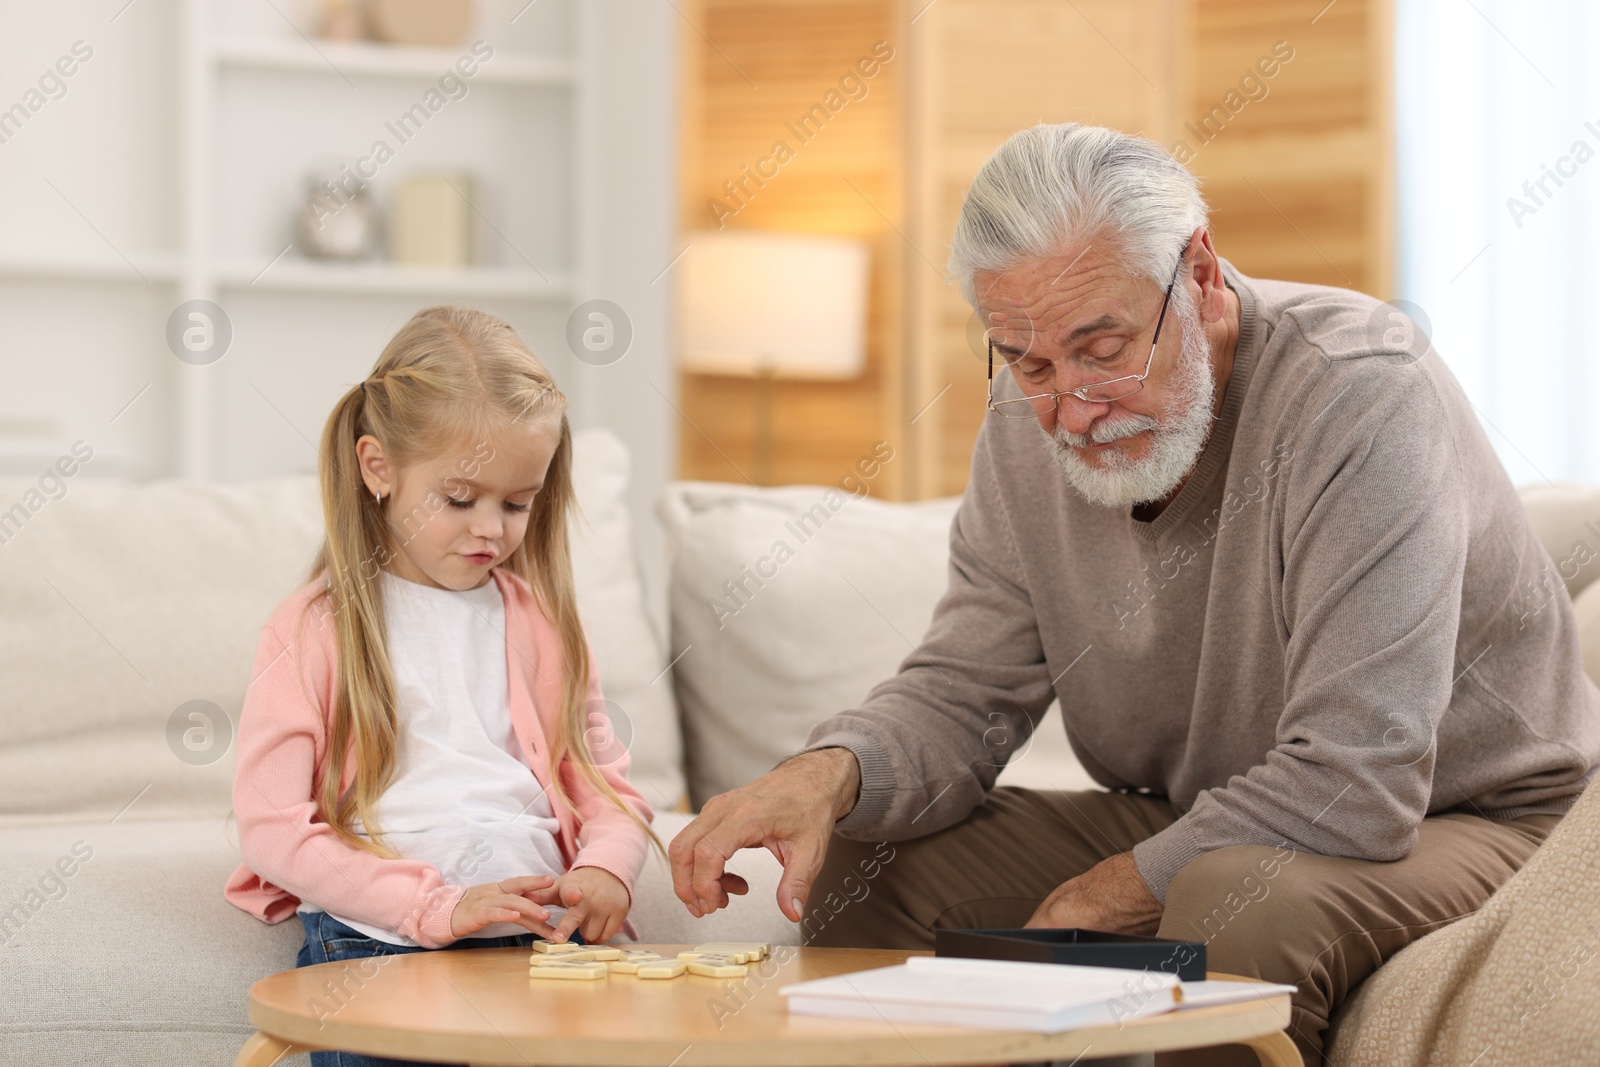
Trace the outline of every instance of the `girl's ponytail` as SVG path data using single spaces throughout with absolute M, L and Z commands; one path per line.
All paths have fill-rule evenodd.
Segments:
M 317 785 L 318 807 L 328 825 L 348 844 L 392 859 L 398 855 L 383 842 L 376 804 L 393 776 L 397 753 L 396 691 L 389 662 L 378 572 L 391 556 L 380 502 L 367 492 L 360 473 L 355 441 L 372 430 L 368 410 L 373 395 L 362 382 L 339 400 L 324 429 L 318 469 L 327 537 L 311 568 L 311 578 L 326 577 L 327 589 L 311 602 L 322 625 L 334 625 L 339 667 L 327 740 L 328 757 L 323 778 Z M 357 761 L 353 789 L 340 795 L 341 773 L 353 746 Z M 355 829 L 357 821 L 370 837 L 362 837 Z

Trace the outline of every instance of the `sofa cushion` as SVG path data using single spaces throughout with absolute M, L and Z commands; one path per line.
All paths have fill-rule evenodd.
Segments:
M 1583 654 L 1583 661 L 1586 672 L 1596 684 L 1600 686 L 1600 583 L 1593 583 L 1577 597 L 1575 608 Z
M 133 820 L 130 815 L 120 819 L 0 829 L 0 998 L 0 1058 L 33 1067 L 71 1067 L 94 1062 L 129 1064 L 230 1064 L 250 1032 L 246 996 L 253 981 L 293 967 L 304 933 L 297 918 L 268 926 L 227 903 L 221 889 L 240 857 L 221 820 Z M 797 943 L 797 927 L 783 918 L 774 901 L 780 866 L 765 849 L 740 853 L 728 866 L 751 882 L 751 893 L 711 916 L 696 920 L 672 894 L 670 872 L 652 853 L 639 877 L 631 916 L 646 943 L 690 944 L 718 940 Z M 656 830 L 669 841 L 690 819 L 668 811 L 658 816 Z M 282 1061 L 283 1067 L 307 1067 L 304 1054 Z
M 316 479 L 308 474 L 227 486 L 167 480 L 144 483 L 98 480 L 79 474 L 52 500 L 32 480 L 0 479 L 0 502 L 24 501 L 24 518 L 5 529 L 0 556 L 0 674 L 8 682 L 0 704 L 0 777 L 7 782 L 0 820 L 95 814 L 107 820 L 132 804 L 128 818 L 200 817 L 229 811 L 233 766 L 231 741 L 262 625 L 276 604 L 302 583 L 323 533 Z M 575 476 L 582 518 L 572 535 L 579 605 L 596 652 L 605 695 L 625 714 L 632 729 L 633 776 L 654 806 L 669 807 L 683 796 L 679 735 L 670 693 L 660 677 L 666 658 L 645 611 L 624 497 L 629 465 L 624 447 L 612 434 L 594 429 L 575 438 Z M 214 705 L 210 732 L 189 711 Z
M 1519 495 L 1537 535 L 1551 557 L 1571 596 L 1575 598 L 1600 576 L 1600 486 L 1573 484 L 1556 485 L 1531 485 L 1519 489 Z
M 673 550 L 670 594 L 675 684 L 681 715 L 691 798 L 697 810 L 709 797 L 753 780 L 800 748 L 813 725 L 838 711 L 857 706 L 874 685 L 892 676 L 923 635 L 947 583 L 948 535 L 958 498 L 894 504 L 823 486 L 793 486 L 765 489 L 718 483 L 681 482 L 667 486 L 656 502 Z M 1089 788 L 1093 784 L 1072 754 L 1056 712 L 1050 712 L 1004 770 L 1001 783 L 1039 788 Z
M 1591 786 L 1524 866 L 1475 913 L 1406 947 L 1366 980 L 1338 1014 L 1328 1061 L 1346 1067 L 1431 1063 L 1497 1065 L 1593 1063 L 1600 1040 L 1600 985 L 1592 973 L 1600 950 L 1600 818 L 1600 789 Z
M 223 820 L 137 820 L 128 818 L 0 830 L 0 900 L 7 965 L 0 969 L 0 1035 L 8 1062 L 65 1066 L 111 1059 L 119 1063 L 230 1063 L 249 1032 L 245 996 L 253 981 L 293 966 L 304 935 L 298 920 L 269 927 L 226 903 L 221 889 L 239 858 L 224 836 Z M 65 857 L 73 873 L 64 877 L 57 866 Z

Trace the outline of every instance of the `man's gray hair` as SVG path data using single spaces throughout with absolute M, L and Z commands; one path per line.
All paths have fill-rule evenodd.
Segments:
M 1208 212 L 1196 178 L 1161 146 L 1148 139 L 1097 126 L 1067 123 L 1037 125 L 1010 136 L 981 167 L 966 195 L 953 238 L 948 270 L 973 308 L 977 307 L 974 272 L 1008 269 L 1025 260 L 1059 253 L 1069 243 L 1085 238 L 1109 242 L 1129 273 L 1148 277 L 1164 288 L 1176 267 L 1181 246 L 1195 228 L 1207 224 Z

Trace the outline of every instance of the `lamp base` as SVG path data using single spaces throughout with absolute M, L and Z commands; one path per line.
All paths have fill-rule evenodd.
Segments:
M 755 479 L 758 485 L 766 486 L 772 484 L 773 434 L 773 417 L 775 376 L 770 366 L 763 365 L 758 372 L 755 411 L 756 420 L 755 431 Z

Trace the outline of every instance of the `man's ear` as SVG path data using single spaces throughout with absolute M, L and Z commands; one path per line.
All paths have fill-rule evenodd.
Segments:
M 369 493 L 379 493 L 386 497 L 392 495 L 393 485 L 388 461 L 378 440 L 372 434 L 364 434 L 356 441 L 356 450 L 360 472 Z
M 1190 268 L 1187 272 L 1200 287 L 1199 297 L 1196 301 L 1196 309 L 1202 323 L 1210 323 L 1220 320 L 1226 312 L 1226 285 L 1220 264 L 1220 258 L 1215 252 L 1209 231 L 1206 227 L 1197 227 L 1191 236 L 1189 254 Z

